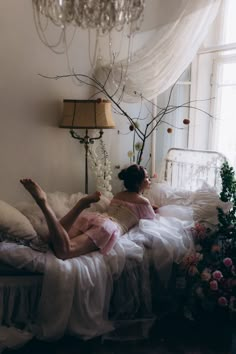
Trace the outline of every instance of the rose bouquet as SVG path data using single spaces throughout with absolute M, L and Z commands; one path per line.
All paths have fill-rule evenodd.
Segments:
M 196 245 L 195 252 L 185 257 L 181 263 L 180 267 L 185 274 L 186 284 L 186 306 L 191 315 L 195 319 L 205 318 L 210 316 L 221 320 L 223 318 L 228 320 L 234 318 L 236 310 L 236 265 L 233 259 L 223 254 L 222 239 L 216 233 L 206 229 L 203 225 L 197 224 L 192 230 Z
M 225 202 L 231 201 L 232 206 L 228 213 L 224 213 L 221 209 L 218 209 L 218 218 L 219 222 L 217 230 L 211 230 L 200 224 L 196 224 L 192 231 L 193 238 L 195 243 L 195 251 L 184 258 L 179 268 L 185 279 L 186 303 L 186 307 L 193 318 L 198 319 L 207 317 L 216 320 L 234 320 L 236 312 L 236 182 L 233 170 L 226 161 L 221 168 L 222 190 L 220 194 L 220 199 Z

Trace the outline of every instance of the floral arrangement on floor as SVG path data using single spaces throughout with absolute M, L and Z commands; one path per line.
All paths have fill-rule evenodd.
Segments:
M 90 167 L 94 174 L 96 181 L 96 190 L 101 192 L 104 195 L 109 198 L 113 196 L 111 190 L 112 192 L 111 180 L 112 182 L 112 176 L 111 163 L 109 159 L 103 139 L 98 140 L 98 147 L 93 146 L 93 148 L 89 147 L 88 154 L 89 161 Z
M 220 199 L 225 202 L 231 201 L 232 207 L 228 213 L 224 214 L 222 210 L 218 208 L 218 216 L 219 222 L 217 230 L 213 231 L 201 224 L 196 224 L 192 231 L 196 247 L 194 253 L 185 257 L 178 269 L 185 279 L 185 312 L 191 318 L 197 320 L 230 321 L 236 319 L 236 182 L 233 168 L 226 162 L 221 168 L 222 190 L 220 195 Z

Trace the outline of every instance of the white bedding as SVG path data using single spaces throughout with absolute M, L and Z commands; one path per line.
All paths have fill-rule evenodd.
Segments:
M 0 247 L 0 260 L 20 268 L 24 267 L 29 270 L 44 272 L 42 295 L 39 307 L 39 315 L 35 324 L 27 329 L 38 338 L 46 340 L 52 340 L 60 338 L 65 332 L 87 339 L 107 333 L 113 329 L 113 324 L 108 319 L 108 309 L 113 286 L 113 279 L 118 277 L 124 267 L 126 257 L 132 258 L 142 262 L 144 246 L 149 249 L 154 264 L 163 282 L 167 283 L 169 278 L 173 261 L 179 262 L 184 255 L 193 247 L 189 229 L 193 222 L 191 209 L 188 207 L 188 213 L 184 207 L 181 214 L 186 216 L 184 221 L 171 216 L 165 216 L 157 215 L 156 220 L 141 220 L 139 225 L 123 236 L 108 255 L 104 256 L 100 252 L 96 252 L 76 258 L 64 261 L 57 259 L 52 252 L 41 253 L 24 246 L 3 242 Z M 164 208 L 159 212 L 164 215 L 168 212 Z
M 0 260 L 17 267 L 35 271 L 44 272 L 42 295 L 39 307 L 39 315 L 35 325 L 27 328 L 33 335 L 41 339 L 52 340 L 61 337 L 65 332 L 79 336 L 85 339 L 91 338 L 109 332 L 114 326 L 108 319 L 108 309 L 113 286 L 113 279 L 120 275 L 124 267 L 126 257 L 133 258 L 142 262 L 145 248 L 149 249 L 151 261 L 155 266 L 159 276 L 165 286 L 168 282 L 171 272 L 173 262 L 180 262 L 182 257 L 193 248 L 190 229 L 194 221 L 202 220 L 212 224 L 216 222 L 217 206 L 228 208 L 227 203 L 223 204 L 219 199 L 215 191 L 205 187 L 201 192 L 188 193 L 187 197 L 180 193 L 170 194 L 166 197 L 164 193 L 157 201 L 163 201 L 155 220 L 141 220 L 139 224 L 119 240 L 112 251 L 108 255 L 104 256 L 97 252 L 65 261 L 58 260 L 51 252 L 41 253 L 24 246 L 4 242 L 0 243 Z M 1 342 L 1 327 L 0 329 L 0 346 Z M 6 331 L 4 327 L 4 335 L 6 339 Z

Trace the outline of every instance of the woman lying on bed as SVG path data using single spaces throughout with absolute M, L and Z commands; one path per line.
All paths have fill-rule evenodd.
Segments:
M 143 167 L 135 164 L 123 169 L 118 175 L 119 179 L 123 180 L 126 190 L 116 194 L 109 205 L 107 213 L 100 213 L 89 211 L 81 212 L 90 206 L 91 203 L 98 202 L 100 198 L 100 193 L 96 192 L 81 199 L 62 219 L 58 220 L 48 203 L 46 194 L 39 185 L 30 179 L 24 179 L 20 180 L 24 187 L 32 196 L 44 214 L 49 230 L 48 241 L 51 245 L 56 256 L 63 260 L 79 256 L 100 249 L 102 253 L 107 253 L 114 245 L 118 237 L 123 235 L 134 226 L 138 224 L 140 219 L 152 219 L 156 216 L 154 210 L 149 201 L 141 195 L 144 190 L 150 188 L 150 180 L 146 171 Z

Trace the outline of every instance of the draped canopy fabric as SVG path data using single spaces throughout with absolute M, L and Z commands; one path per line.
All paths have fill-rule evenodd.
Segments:
M 221 0 L 182 0 L 182 4 L 178 12 L 178 18 L 175 18 L 172 22 L 157 28 L 149 41 L 132 56 L 132 60 L 129 64 L 125 81 L 125 90 L 122 100 L 125 102 L 137 102 L 140 98 L 140 94 L 149 100 L 156 97 L 175 83 L 192 61 L 208 32 L 209 28 L 216 16 L 220 6 Z M 106 89 L 111 94 L 116 92 L 116 96 L 120 96 L 124 85 L 121 82 L 121 78 L 124 76 L 127 59 L 123 59 L 113 65 L 110 75 L 110 65 L 105 65 L 97 68 L 96 77 L 102 83 L 106 82 Z

